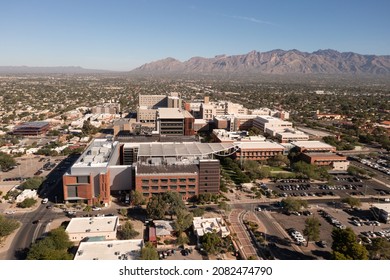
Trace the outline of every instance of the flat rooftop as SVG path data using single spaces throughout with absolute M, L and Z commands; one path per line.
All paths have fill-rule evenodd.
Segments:
M 134 260 L 140 258 L 140 252 L 143 246 L 143 239 L 135 239 L 133 240 L 120 240 L 108 241 L 86 242 L 81 242 L 76 254 L 73 260 Z
M 178 174 L 193 174 L 198 172 L 198 170 L 197 166 L 193 164 L 169 165 L 161 165 L 163 164 L 155 165 L 147 165 L 137 164 L 137 174 L 169 174 L 173 173 Z
M 42 128 L 50 124 L 47 122 L 43 122 L 43 121 L 41 122 L 37 121 L 35 122 L 29 122 L 23 123 L 15 127 L 15 129 L 33 128 Z
M 67 227 L 65 232 L 72 233 L 83 233 L 87 232 L 92 233 L 111 232 L 115 231 L 118 225 L 119 220 L 117 216 L 111 216 L 109 217 L 88 217 L 76 218 L 72 218 Z
M 302 154 L 304 154 L 311 157 L 327 159 L 342 159 L 346 160 L 346 156 L 341 156 L 334 153 L 316 153 L 306 152 Z
M 286 148 L 278 143 L 269 141 L 260 141 L 258 142 L 234 142 L 237 146 L 244 150 L 247 149 L 276 149 L 283 150 Z
M 184 117 L 183 111 L 181 109 L 175 108 L 159 108 L 158 111 L 158 118 L 163 119 L 183 119 Z
M 153 157 L 184 156 L 203 156 L 213 154 L 234 148 L 234 145 L 231 143 L 207 143 L 191 142 L 186 143 L 158 143 L 140 144 L 138 154 L 139 157 L 148 157 L 155 156 Z
M 85 167 L 89 166 L 94 167 L 106 167 L 110 160 L 112 154 L 115 148 L 117 147 L 118 143 L 117 141 L 110 141 L 106 139 L 95 139 L 87 148 L 84 152 L 74 164 L 72 167 Z
M 319 141 L 295 141 L 290 143 L 300 148 L 318 148 L 333 149 L 334 147 L 326 143 Z

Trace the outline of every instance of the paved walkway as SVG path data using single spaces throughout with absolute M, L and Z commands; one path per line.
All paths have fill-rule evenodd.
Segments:
M 229 216 L 229 220 L 231 224 L 230 228 L 233 234 L 234 233 L 235 233 L 238 240 L 238 245 L 245 258 L 247 259 L 252 256 L 256 259 L 260 259 L 259 258 L 253 244 L 251 239 L 245 227 L 242 223 L 243 215 L 244 215 L 246 211 L 239 209 L 234 209 L 230 212 Z

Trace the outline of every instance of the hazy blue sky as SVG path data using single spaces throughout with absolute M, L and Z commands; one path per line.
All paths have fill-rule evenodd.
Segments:
M 195 56 L 212 57 L 219 54 L 243 54 L 252 50 L 267 51 L 274 49 L 296 49 L 309 52 L 329 48 L 341 51 L 350 51 L 367 54 L 390 55 L 390 0 L 384 0 L 261 0 L 209 0 L 205 1 L 151 0 L 0 0 L 0 65 L 55 66 L 66 66 L 71 65 L 92 68 L 119 70 L 130 70 L 144 63 L 168 57 L 173 57 L 183 61 Z

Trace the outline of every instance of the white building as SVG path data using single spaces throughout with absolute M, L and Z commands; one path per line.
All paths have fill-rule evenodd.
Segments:
M 117 229 L 119 224 L 119 220 L 117 216 L 112 216 L 108 217 L 90 217 L 76 218 L 72 218 L 67 227 L 66 230 L 69 236 L 70 241 L 75 242 L 81 241 L 86 238 L 95 237 L 103 237 L 107 240 L 112 240 L 116 239 Z
M 212 218 L 194 217 L 193 222 L 194 230 L 197 237 L 200 237 L 207 233 L 210 233 L 214 231 L 220 235 L 220 236 L 224 237 L 229 236 L 230 232 L 227 227 L 225 221 L 221 218 Z
M 259 116 L 253 120 L 253 126 L 258 129 L 263 133 L 267 133 L 267 129 L 270 130 L 279 130 L 288 129 L 288 128 L 292 129 L 292 123 L 281 119 L 270 116 Z
M 131 240 L 111 240 L 107 241 L 85 242 L 81 242 L 76 254 L 73 260 L 135 260 L 140 259 L 141 251 L 144 244 L 142 239 L 135 239 Z
M 22 191 L 22 193 L 17 196 L 16 201 L 18 203 L 23 202 L 25 199 L 30 198 L 36 199 L 37 197 L 37 192 L 36 190 L 26 189 Z

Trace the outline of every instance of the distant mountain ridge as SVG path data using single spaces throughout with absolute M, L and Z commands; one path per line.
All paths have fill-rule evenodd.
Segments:
M 107 73 L 112 71 L 105 70 L 91 69 L 87 69 L 77 66 L 69 66 L 47 67 L 39 67 L 19 66 L 0 66 L 0 73 L 5 74 L 81 74 L 85 73 L 85 74 L 89 73 L 93 74 L 100 73 Z
M 290 50 L 286 51 L 279 49 L 265 52 L 252 51 L 246 54 L 240 55 L 218 55 L 212 58 L 193 57 L 186 61 L 182 62 L 173 58 L 168 58 L 145 64 L 131 71 L 132 73 L 147 74 L 171 74 L 185 73 L 189 74 L 194 73 L 226 73 L 281 74 L 360 74 L 383 75 L 390 75 L 390 56 L 363 55 L 351 52 L 345 52 L 341 53 L 330 49 L 317 51 L 312 53 L 302 52 L 298 50 Z

